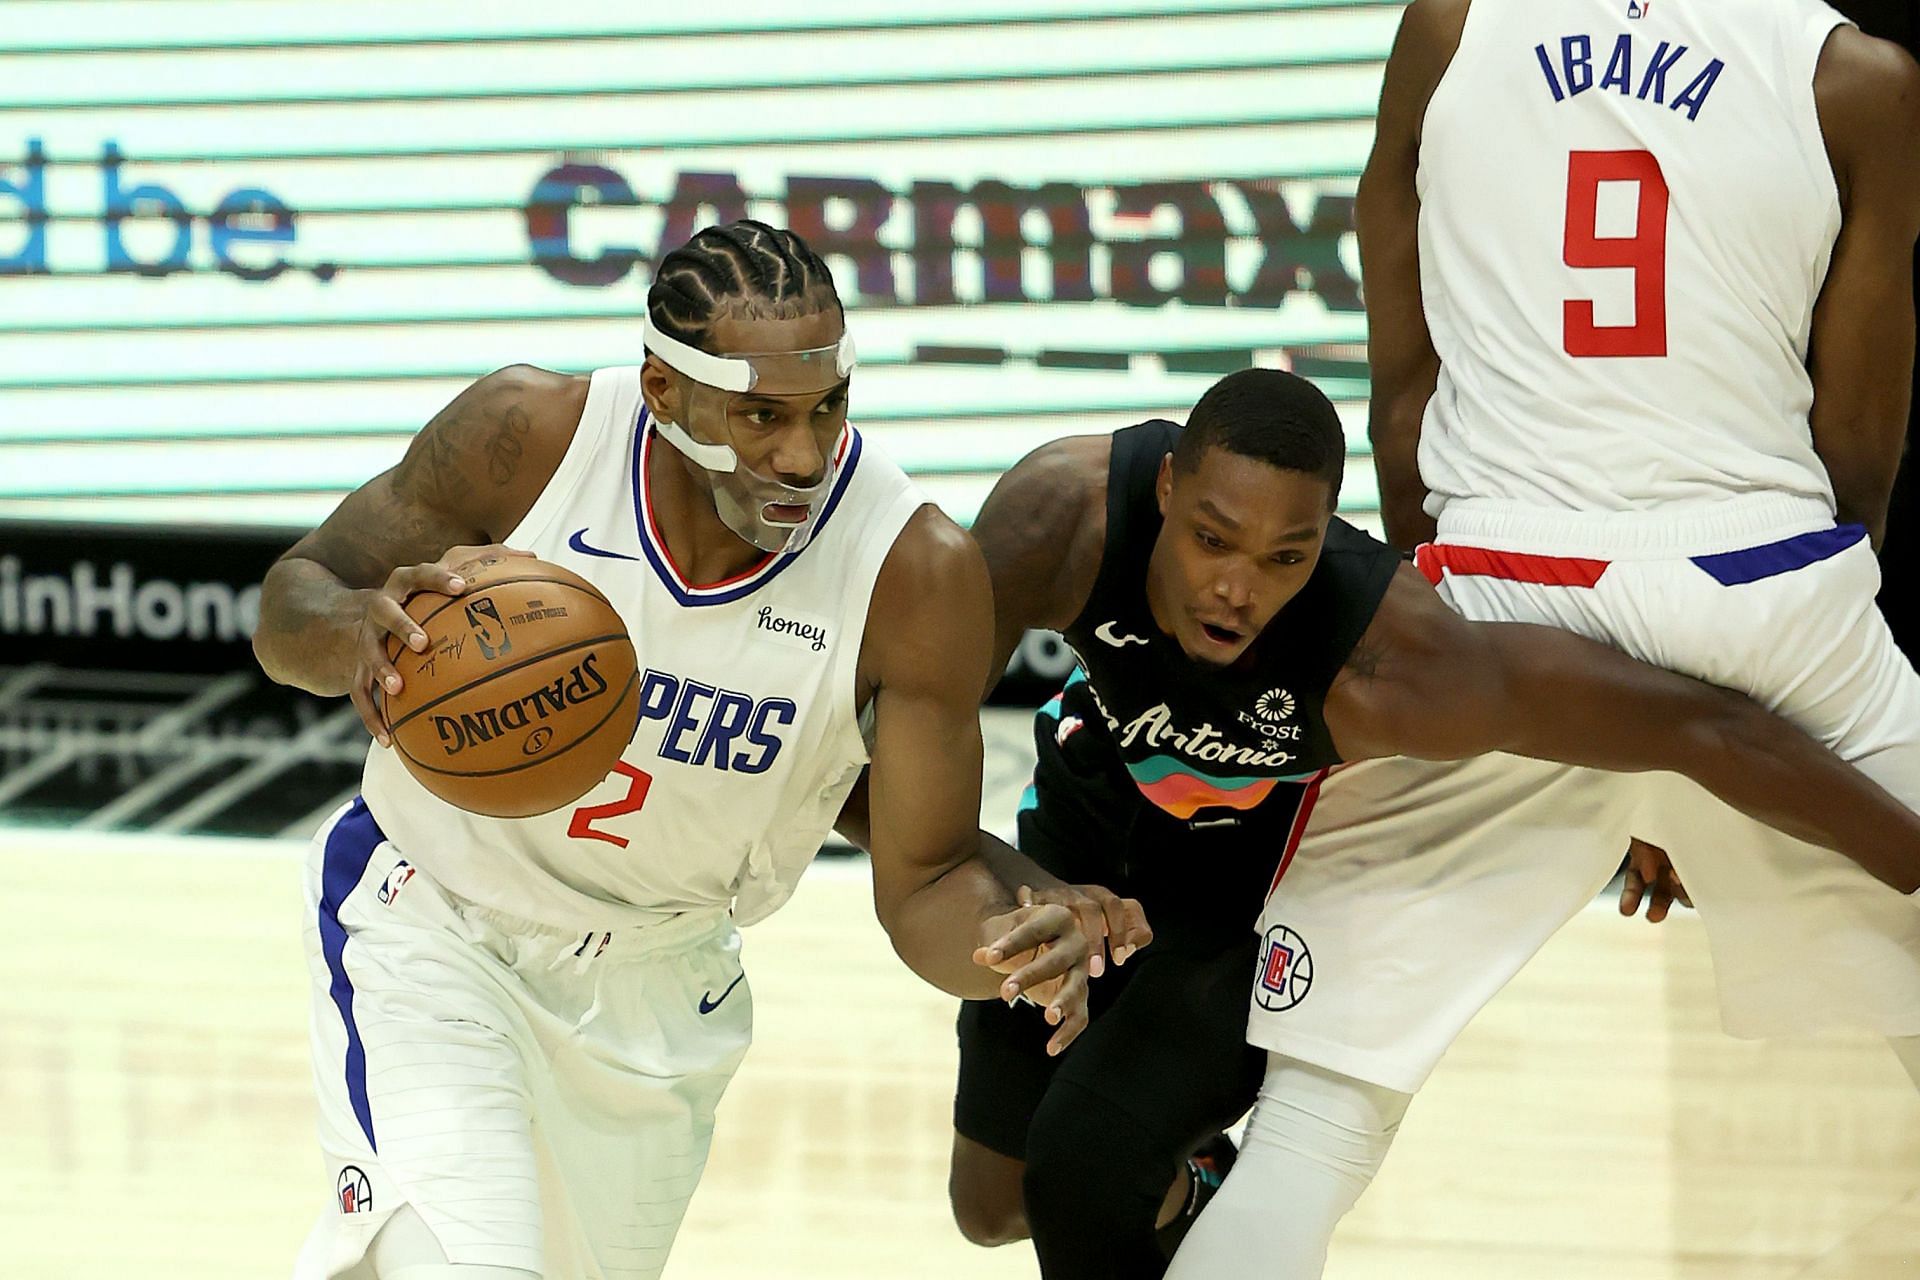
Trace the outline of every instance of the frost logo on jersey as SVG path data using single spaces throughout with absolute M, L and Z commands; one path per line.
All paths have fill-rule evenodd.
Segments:
M 769 633 L 774 637 L 788 640 L 816 652 L 825 650 L 828 640 L 828 627 L 822 619 L 807 617 L 783 617 L 775 614 L 771 606 L 762 606 L 757 612 L 756 631 Z
M 770 768 L 784 744 L 775 729 L 795 723 L 798 706 L 791 698 L 761 698 L 648 668 L 641 681 L 639 719 L 642 730 L 650 720 L 663 724 L 657 754 L 668 761 L 748 774 L 762 774 Z
M 1236 712 L 1236 721 L 1273 742 L 1300 740 L 1301 726 L 1281 723 L 1292 717 L 1297 709 L 1296 701 L 1288 691 L 1281 687 L 1264 692 L 1255 702 L 1252 713 L 1243 710 Z
M 512 651 L 511 639 L 492 599 L 486 596 L 467 603 L 465 610 L 466 619 L 485 659 L 491 661 Z
M 394 865 L 377 893 L 378 900 L 381 904 L 390 906 L 397 897 L 404 886 L 415 875 L 415 870 L 404 859 Z
M 1259 979 L 1255 992 L 1256 1002 L 1266 1011 L 1279 1012 L 1292 1008 L 1306 997 L 1313 982 L 1313 964 L 1311 954 L 1301 936 L 1285 926 L 1278 925 L 1267 930 L 1264 940 Z
M 1257 715 L 1270 722 L 1280 722 L 1292 717 L 1296 709 L 1295 700 L 1289 692 L 1282 688 L 1276 688 L 1261 695 L 1256 701 L 1254 709 Z
M 347 1165 L 341 1170 L 337 1182 L 337 1194 L 340 1210 L 344 1214 L 371 1212 L 374 1207 L 369 1177 L 357 1166 Z
M 490 708 L 454 716 L 436 713 L 432 719 L 446 755 L 452 757 L 474 744 L 487 742 L 505 733 L 516 731 L 569 707 L 589 702 L 606 694 L 610 686 L 596 668 L 597 652 L 590 652 L 566 674 L 524 696 Z

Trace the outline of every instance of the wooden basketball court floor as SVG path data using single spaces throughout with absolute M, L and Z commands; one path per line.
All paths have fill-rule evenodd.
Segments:
M 1339 1280 L 1882 1280 L 1920 1275 L 1920 1101 L 1888 1051 L 1865 1037 L 1753 1046 L 1718 1035 L 1701 929 L 1689 916 L 1655 929 L 1593 908 L 1576 920 L 1470 1030 L 1413 1108 L 1383 1174 L 1339 1236 L 1328 1275 Z M 0 843 L 0 1276 L 25 1280 L 252 1280 L 286 1275 L 298 1240 L 328 1197 L 312 1144 L 296 846 L 13 832 Z M 759 1027 L 756 1047 L 722 1107 L 713 1158 L 667 1274 L 680 1280 L 824 1277 L 1032 1277 L 1036 1271 L 1025 1245 L 989 1252 L 965 1245 L 946 1218 L 944 1182 L 954 1050 L 951 1003 L 903 970 L 871 917 L 863 865 L 818 865 L 789 908 L 746 935 Z

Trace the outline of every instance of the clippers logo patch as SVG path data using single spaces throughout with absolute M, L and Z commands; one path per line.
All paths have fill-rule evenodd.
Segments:
M 352 1214 L 373 1211 L 373 1200 L 369 1177 L 357 1166 L 348 1165 L 341 1170 L 337 1182 L 337 1196 L 341 1214 Z
M 1259 980 L 1254 991 L 1256 1001 L 1261 1008 L 1271 1012 L 1279 1012 L 1292 1008 L 1305 998 L 1313 983 L 1313 966 L 1311 954 L 1301 936 L 1285 926 L 1274 926 L 1266 932 L 1261 956 Z
M 403 860 L 395 864 L 377 893 L 378 901 L 384 905 L 391 905 L 407 882 L 414 876 L 416 870 Z

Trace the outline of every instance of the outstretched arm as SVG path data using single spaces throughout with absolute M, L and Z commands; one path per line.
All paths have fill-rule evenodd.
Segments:
M 1554 628 L 1514 623 L 1470 623 L 1452 612 L 1413 569 L 1405 567 L 1396 578 L 1374 621 L 1327 700 L 1325 713 L 1337 747 L 1349 760 L 1395 755 L 1447 761 L 1498 751 L 1620 772 L 1671 771 L 1686 775 L 1731 806 L 1792 836 L 1836 850 L 1905 894 L 1920 888 L 1920 816 L 1792 724 L 1735 693 L 1633 660 L 1613 649 Z
M 978 707 L 991 642 L 992 604 L 985 568 L 971 539 L 930 506 L 917 514 L 892 549 L 876 587 L 870 612 L 887 623 L 870 629 L 861 660 L 874 685 L 874 737 L 865 811 L 843 815 L 840 828 L 872 855 L 876 911 L 901 958 L 930 983 L 964 999 L 1010 998 L 1023 992 L 1045 1001 L 1062 1047 L 1084 1025 L 1087 940 L 1071 911 L 1061 905 L 1027 906 L 982 856 L 979 817 L 982 752 Z

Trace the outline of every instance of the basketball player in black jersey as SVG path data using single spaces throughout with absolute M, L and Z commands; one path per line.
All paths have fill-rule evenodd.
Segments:
M 1906 892 L 1920 884 L 1920 819 L 1811 739 L 1740 696 L 1636 662 L 1564 631 L 1463 621 L 1397 553 L 1334 516 L 1346 446 L 1334 407 L 1308 382 L 1281 371 L 1247 370 L 1220 381 L 1198 403 L 1185 430 L 1165 420 L 1043 446 L 1003 476 L 974 526 L 994 583 L 998 672 L 1028 627 L 1063 630 L 1083 670 L 1039 719 L 1035 790 L 1020 817 L 1022 851 L 1063 880 L 1134 896 L 1153 923 L 1153 947 L 1094 986 L 1091 1027 L 1058 1059 L 1043 1050 L 1049 1029 L 1032 1009 L 986 1002 L 963 1005 L 951 1191 L 957 1222 L 976 1243 L 997 1244 L 1032 1235 L 1044 1277 L 1157 1277 L 1200 1195 L 1187 1156 L 1253 1104 L 1265 1057 L 1243 1043 L 1260 905 L 1288 866 L 1302 794 L 1339 763 L 1396 754 L 1447 760 L 1500 751 L 1607 769 L 1680 771 L 1756 818 L 1841 851 Z M 1140 937 L 1113 938 L 1117 962 Z

